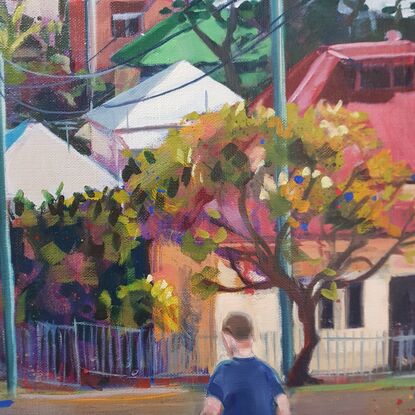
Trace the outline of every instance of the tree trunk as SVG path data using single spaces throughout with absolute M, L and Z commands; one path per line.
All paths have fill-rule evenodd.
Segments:
M 242 87 L 239 75 L 237 72 L 236 67 L 229 53 L 225 53 L 221 59 L 224 66 L 225 77 L 227 86 L 234 92 L 237 94 L 242 95 Z
M 315 314 L 315 308 L 311 303 L 306 305 L 298 305 L 299 318 L 303 325 L 304 339 L 304 344 L 302 349 L 295 359 L 295 361 L 288 375 L 287 386 L 301 386 L 307 384 L 313 384 L 320 383 L 321 381 L 309 375 L 309 367 L 314 350 L 320 340 L 316 329 Z

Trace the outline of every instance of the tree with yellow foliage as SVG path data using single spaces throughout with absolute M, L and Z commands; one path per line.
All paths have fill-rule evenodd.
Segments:
M 316 381 L 308 373 L 312 353 L 319 341 L 314 312 L 322 297 L 336 302 L 338 290 L 353 282 L 363 281 L 375 274 L 395 252 L 410 256 L 410 247 L 415 243 L 414 198 L 404 192 L 407 184 L 413 179 L 411 170 L 405 162 L 393 160 L 388 150 L 382 148 L 364 114 L 346 111 L 340 103 L 335 107 L 322 103 L 300 115 L 294 106 L 289 106 L 287 127 L 269 110 L 263 109 L 249 115 L 242 104 L 202 115 L 190 114 L 178 129 L 171 131 L 164 144 L 156 150 L 148 150 L 129 160 L 124 172 L 127 190 L 131 196 L 129 202 L 146 229 L 153 237 L 172 239 L 180 244 L 182 252 L 200 263 L 211 253 L 221 256 L 235 272 L 235 285 L 224 285 L 217 268 L 205 266 L 191 278 L 193 290 L 205 298 L 219 292 L 253 292 L 277 287 L 284 290 L 295 304 L 304 330 L 304 344 L 297 356 L 288 378 L 289 385 L 300 385 Z M 368 258 L 364 249 L 376 238 L 384 238 L 390 242 L 377 258 Z M 279 258 L 283 256 L 294 265 L 294 276 L 289 275 L 281 268 Z M 285 225 L 277 234 L 274 225 L 277 219 L 289 217 Z M 289 173 L 275 177 L 276 168 L 289 165 Z M 315 251 L 305 250 L 304 245 L 314 241 Z M 398 217 L 394 212 L 400 205 L 404 206 L 403 214 Z

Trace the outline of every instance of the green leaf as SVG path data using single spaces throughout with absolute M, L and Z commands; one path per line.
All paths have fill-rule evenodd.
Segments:
M 65 257 L 65 253 L 53 242 L 50 242 L 42 247 L 40 250 L 41 255 L 45 261 L 46 260 L 50 265 L 55 265 L 62 261 Z
M 268 201 L 268 205 L 270 209 L 270 212 L 273 217 L 280 217 L 285 215 L 290 211 L 291 207 L 291 202 L 286 199 L 278 194 L 279 193 L 271 192 L 270 195 L 270 200 Z
M 191 174 L 192 168 L 187 166 L 183 168 L 183 170 L 181 180 L 185 187 L 187 187 L 190 182 L 191 178 Z
M 337 288 L 337 284 L 334 282 L 332 282 L 329 289 L 325 288 L 324 287 L 321 291 L 321 295 L 326 298 L 332 301 L 336 301 L 338 298 Z
M 222 168 L 220 160 L 215 163 L 215 165 L 211 172 L 211 179 L 213 182 L 217 182 L 223 180 L 224 177 Z
M 219 244 L 225 241 L 226 240 L 228 235 L 226 230 L 224 227 L 220 227 L 213 238 L 213 242 L 214 242 L 217 244 Z
M 58 187 L 55 193 L 56 197 L 58 197 L 58 199 L 61 195 L 64 185 L 64 184 L 65 183 L 61 182 Z
M 162 15 L 164 15 L 171 14 L 172 12 L 172 10 L 167 7 L 165 7 L 158 12 Z
M 26 290 L 18 297 L 16 305 L 15 322 L 16 325 L 20 324 L 25 322 L 26 318 L 26 300 L 28 291 Z
M 206 230 L 198 228 L 196 231 L 196 236 L 202 238 L 202 239 L 206 239 L 210 238 L 210 234 Z
M 173 7 L 176 8 L 183 8 L 185 5 L 185 1 L 183 0 L 174 0 L 172 4 Z
M 217 285 L 213 284 L 206 283 L 203 279 L 199 284 L 195 284 L 191 286 L 192 293 L 198 296 L 202 299 L 205 300 L 217 293 L 218 289 Z
M 143 154 L 145 158 L 149 164 L 154 164 L 156 161 L 154 154 L 150 151 L 149 150 L 145 150 L 143 153 Z
M 31 210 L 27 210 L 27 209 L 23 211 L 20 217 L 23 226 L 28 228 L 31 227 L 35 226 L 38 224 L 37 220 L 37 216 L 35 212 Z
M 5 74 L 6 84 L 9 85 L 18 85 L 23 83 L 27 78 L 25 74 L 12 67 L 8 65 L 5 68 Z
M 173 198 L 176 196 L 179 189 L 179 179 L 174 179 L 171 177 L 170 176 L 167 188 L 167 193 L 168 197 Z
M 282 253 L 286 259 L 288 261 L 292 263 L 303 262 L 308 262 L 312 263 L 321 260 L 317 259 L 317 260 L 313 259 L 297 245 L 293 239 L 284 239 L 282 247 Z
M 287 165 L 288 161 L 287 148 L 283 140 L 276 140 L 278 141 L 271 140 L 267 140 L 265 144 L 266 156 L 266 160 L 267 164 L 271 164 L 275 167 L 282 167 Z
M 323 273 L 326 275 L 331 277 L 335 277 L 337 274 L 338 273 L 334 270 L 330 268 L 327 268 L 323 270 Z
M 48 205 L 54 202 L 55 200 L 54 196 L 49 192 L 46 190 L 42 190 L 42 194 L 45 200 Z
M 105 82 L 101 79 L 97 78 L 94 78 L 92 83 L 92 87 L 95 92 L 102 92 L 106 91 L 106 86 Z
M 232 158 L 232 164 L 236 167 L 240 168 L 244 166 L 248 161 L 248 158 L 246 154 L 241 151 L 238 150 Z
M 221 215 L 219 211 L 215 209 L 211 208 L 207 208 L 206 211 L 207 215 L 214 219 L 220 219 L 221 217 Z
M 209 254 L 215 250 L 218 246 L 213 240 L 207 239 L 200 243 L 196 243 L 193 237 L 188 230 L 184 235 L 182 240 L 181 247 L 181 251 L 197 262 L 201 262 L 206 259 Z
M 228 143 L 222 150 L 222 152 L 226 160 L 230 160 L 235 154 L 238 150 L 238 146 L 233 143 Z
M 217 285 L 213 283 L 216 281 L 220 271 L 216 268 L 207 266 L 199 273 L 194 274 L 191 278 L 191 289 L 193 293 L 197 295 L 203 299 L 206 299 L 215 294 L 218 290 Z
M 103 290 L 99 296 L 99 301 L 108 308 L 110 308 L 112 303 L 111 297 L 108 291 L 107 290 Z

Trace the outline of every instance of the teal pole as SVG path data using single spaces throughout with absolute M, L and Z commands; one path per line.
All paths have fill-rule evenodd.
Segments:
M 5 160 L 6 144 L 5 140 L 6 128 L 5 82 L 4 67 L 3 57 L 0 52 L 0 270 L 2 285 L 3 315 L 4 322 L 6 353 L 7 385 L 8 396 L 12 398 L 16 396 L 17 380 L 16 336 L 15 331 L 15 311 L 14 288 L 14 275 L 11 258 L 11 251 L 7 197 L 5 174 Z
M 286 91 L 285 40 L 284 19 L 284 0 L 270 0 L 270 14 L 271 22 L 278 22 L 278 28 L 274 31 L 270 28 L 271 32 L 272 58 L 272 71 L 274 90 L 273 96 L 275 113 L 281 120 L 284 125 L 287 125 Z M 294 359 L 293 336 L 293 308 L 292 303 L 288 296 L 284 291 L 280 289 L 279 294 L 281 325 L 281 340 L 282 360 L 281 371 L 286 379 Z M 287 261 L 285 257 L 280 257 L 279 260 L 281 266 L 288 275 L 292 276 L 292 264 Z M 289 217 L 281 217 L 277 219 L 276 227 L 277 233 L 283 226 Z M 275 179 L 278 183 L 278 178 L 281 173 L 286 173 L 288 177 L 288 166 L 276 169 Z M 276 135 L 274 140 L 278 141 L 279 139 Z

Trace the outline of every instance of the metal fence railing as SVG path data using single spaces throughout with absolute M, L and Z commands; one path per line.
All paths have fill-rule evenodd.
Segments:
M 153 329 L 134 329 L 82 322 L 76 322 L 72 325 L 57 325 L 41 322 L 22 325 L 16 328 L 16 337 L 19 378 L 30 381 L 80 386 L 82 370 L 101 375 L 151 379 L 192 375 L 208 375 L 216 363 L 219 353 L 216 336 L 198 334 L 192 336 L 182 333 L 158 336 Z M 353 331 L 334 332 L 328 330 L 320 334 L 320 341 L 314 352 L 310 367 L 312 374 L 319 376 L 348 376 L 352 375 L 369 376 L 391 372 L 415 371 L 415 335 L 413 330 L 399 331 L 390 336 L 385 332 L 368 333 L 363 331 Z M 255 341 L 259 356 L 278 369 L 280 340 L 278 332 L 263 332 Z M 4 332 L 0 330 L 2 337 L 0 344 L 0 375 L 5 375 L 4 363 L 5 359 Z M 303 340 L 301 331 L 297 338 L 296 350 L 298 352 Z
M 74 326 L 57 325 L 41 322 L 39 322 L 35 325 L 27 324 L 16 327 L 16 346 L 17 352 L 18 374 L 20 379 L 37 382 L 52 383 L 70 385 L 79 385 L 80 381 L 80 371 L 75 330 Z M 4 330 L 1 329 L 2 341 L 0 344 L 0 374 L 5 376 L 5 357 Z
M 152 329 L 135 329 L 79 322 L 76 324 L 80 364 L 90 372 L 95 374 L 151 378 L 167 376 L 175 376 L 189 374 L 208 374 L 209 357 L 214 356 L 212 339 L 207 336 L 197 336 L 197 340 L 193 340 L 184 334 L 180 333 L 158 338 Z

